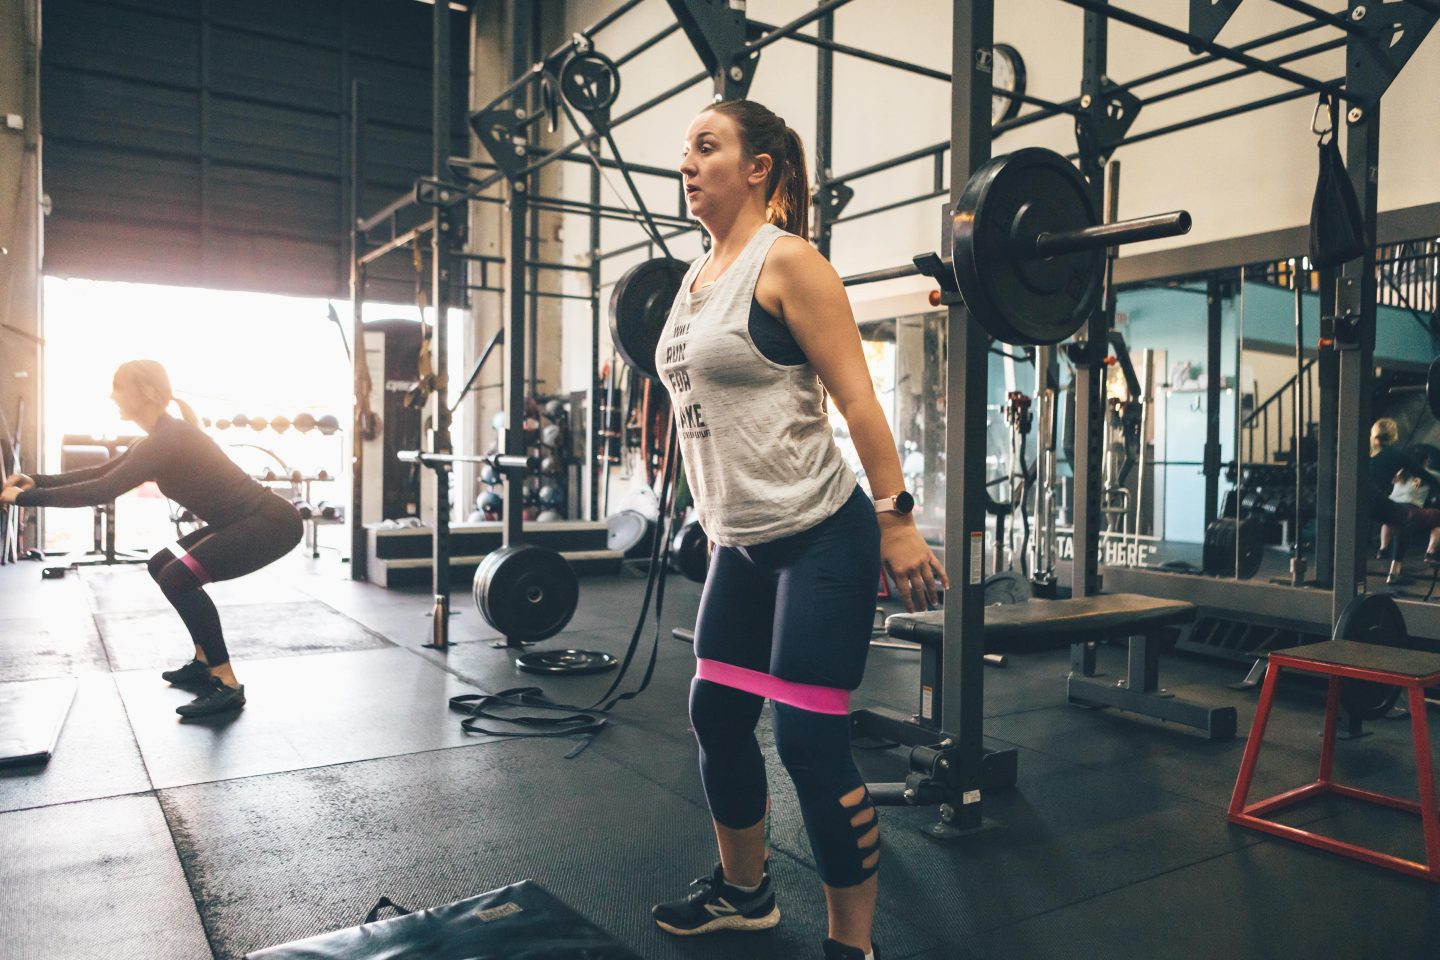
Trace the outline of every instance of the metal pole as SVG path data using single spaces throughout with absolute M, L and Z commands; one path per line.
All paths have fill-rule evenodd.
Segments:
M 827 191 L 832 170 L 834 54 L 831 49 L 822 47 L 817 52 L 816 130 L 814 144 L 815 176 L 814 195 L 817 200 L 813 207 L 815 243 L 820 254 L 828 259 L 831 251 L 832 226 Z M 821 41 L 832 41 L 834 34 L 834 13 L 828 13 L 820 19 L 817 29 Z
M 1340 362 L 1338 352 L 1333 347 L 1321 345 L 1317 353 L 1318 432 L 1316 458 L 1316 518 L 1314 571 L 1316 587 L 1333 588 L 1335 556 L 1338 404 Z M 1320 283 L 1320 316 L 1334 316 L 1336 304 L 1336 272 L 1330 268 L 1319 271 Z
M 592 213 L 589 226 L 591 313 L 591 341 L 590 372 L 587 401 L 584 475 L 588 490 L 586 497 L 587 510 L 585 520 L 599 520 L 598 507 L 599 485 L 595 482 L 597 461 L 596 438 L 600 421 L 596 407 L 600 366 L 601 309 L 600 292 L 602 259 L 599 255 L 601 240 L 601 222 L 597 214 Z M 601 187 L 600 168 L 592 166 L 590 170 L 590 199 L 598 207 Z M 609 466 L 607 462 L 603 469 L 608 473 Z
M 1295 331 L 1296 369 L 1293 402 L 1292 449 L 1292 464 L 1295 471 L 1295 504 L 1292 539 L 1294 550 L 1291 569 L 1293 585 L 1299 586 L 1305 579 L 1305 560 L 1302 545 L 1303 517 L 1303 472 L 1304 461 L 1302 455 L 1303 418 L 1305 390 L 1304 325 L 1303 321 L 1304 289 L 1301 284 L 1300 259 L 1292 260 L 1292 276 L 1295 298 Z M 1309 274 L 1307 270 L 1304 275 L 1308 281 Z
M 363 195 L 363 174 L 362 156 L 365 119 L 364 100 L 364 81 L 356 79 L 351 84 L 350 135 L 350 176 L 348 205 L 350 269 L 349 290 L 352 303 L 352 380 L 357 386 L 366 370 L 366 358 L 362 312 L 365 295 L 365 267 L 361 261 L 363 235 L 359 228 L 358 213 Z M 351 498 L 349 514 L 350 532 L 350 578 L 357 581 L 367 579 L 368 539 L 363 523 L 363 477 L 364 455 L 360 405 L 356 395 L 351 424 Z
M 1104 358 L 1108 352 L 1108 308 L 1110 297 L 1108 290 L 1105 302 L 1090 316 L 1075 365 L 1075 441 L 1072 591 L 1074 597 L 1087 597 L 1099 591 L 1097 554 L 1102 521 L 1101 507 L 1105 425 L 1102 391 Z M 1082 93 L 1098 101 L 1101 97 L 1107 57 L 1107 22 L 1102 12 L 1088 11 L 1084 18 Z M 1082 158 L 1082 171 L 1086 173 L 1097 210 L 1104 207 L 1103 169 L 1097 166 L 1094 158 Z
M 944 612 L 944 654 L 934 710 L 941 729 L 957 738 L 964 802 L 954 813 L 952 825 L 960 829 L 978 828 L 982 821 L 984 625 L 983 550 L 985 531 L 985 471 L 987 436 L 988 338 L 961 303 L 952 303 L 948 310 L 947 443 L 949 474 L 945 499 L 945 546 L 951 583 Z M 953 13 L 952 95 L 951 208 L 958 202 L 972 172 L 990 158 L 990 126 L 991 80 L 976 54 L 988 53 L 993 43 L 994 0 L 954 0 Z M 950 232 L 948 210 L 942 228 L 942 245 Z
M 1366 558 L 1369 546 L 1371 489 L 1368 480 L 1368 438 L 1372 420 L 1373 358 L 1377 312 L 1376 254 L 1380 103 L 1352 110 L 1347 132 L 1346 164 L 1363 216 L 1365 249 L 1361 257 L 1341 267 L 1337 295 L 1337 312 L 1354 313 L 1358 318 L 1358 346 L 1340 351 L 1335 533 L 1335 574 L 1333 588 L 1332 623 L 1355 595 L 1366 590 Z M 1363 47 L 1349 56 L 1347 82 L 1354 79 L 1358 62 L 1368 55 Z
M 445 378 L 448 370 L 448 316 L 450 285 L 450 250 L 453 234 L 448 210 L 436 206 L 431 219 L 431 305 L 433 313 L 435 349 L 434 366 L 435 388 L 431 398 L 434 427 L 428 447 L 432 453 L 451 454 L 450 415 Z M 451 145 L 450 81 L 451 13 L 446 2 L 436 0 L 432 19 L 432 177 L 444 178 Z M 432 549 L 432 582 L 436 603 L 434 608 L 433 641 L 438 647 L 448 645 L 448 624 L 450 589 L 450 469 L 432 470 L 434 486 L 435 528 Z
M 1221 462 L 1220 425 L 1222 323 L 1224 286 L 1219 278 L 1212 276 L 1207 281 L 1207 338 L 1206 381 L 1206 437 L 1203 456 L 1204 494 L 1204 521 L 1205 529 L 1218 518 L 1218 503 Z

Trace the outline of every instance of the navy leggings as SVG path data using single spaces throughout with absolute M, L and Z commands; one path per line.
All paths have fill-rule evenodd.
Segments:
M 876 871 L 879 836 L 874 807 L 851 755 L 848 700 L 863 677 L 880 574 L 880 534 L 871 499 L 859 488 L 833 516 L 800 533 L 759 545 L 714 549 L 695 627 L 697 675 L 691 687 L 690 718 L 699 745 L 701 776 L 714 820 L 733 829 L 752 827 L 764 819 L 767 803 L 765 764 L 754 732 L 765 700 L 772 700 L 777 751 L 794 783 L 821 880 L 833 887 L 856 886 Z
M 296 509 L 277 495 L 268 495 L 260 509 L 222 527 L 205 526 L 181 538 L 175 545 L 156 552 L 148 561 L 148 570 L 180 617 L 211 667 L 223 666 L 229 659 L 218 612 L 203 588 L 204 583 L 238 578 L 262 568 L 291 551 L 303 537 L 303 523 Z

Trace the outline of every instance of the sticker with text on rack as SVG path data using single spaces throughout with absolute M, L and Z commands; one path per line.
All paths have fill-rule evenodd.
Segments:
M 970 533 L 970 560 L 969 583 L 974 586 L 983 583 L 983 555 L 984 533 L 980 531 Z

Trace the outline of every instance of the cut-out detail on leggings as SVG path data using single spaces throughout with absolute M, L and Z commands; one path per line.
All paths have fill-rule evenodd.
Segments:
M 853 828 L 860 828 L 875 821 L 877 815 L 874 807 L 872 806 L 864 809 L 850 818 L 850 823 Z
M 878 864 L 880 854 L 877 850 L 862 861 L 862 868 L 867 871 L 873 871 Z
M 841 805 L 850 808 L 855 808 L 861 805 L 866 798 L 866 787 L 862 784 L 840 798 Z
M 877 823 L 868 831 L 857 840 L 857 845 L 860 849 L 864 850 L 873 848 L 877 846 L 879 841 L 879 827 Z

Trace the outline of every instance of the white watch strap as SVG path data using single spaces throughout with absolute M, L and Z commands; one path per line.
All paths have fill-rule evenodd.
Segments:
M 892 496 L 874 501 L 875 508 L 877 513 L 897 512 L 895 506 L 897 497 Z

